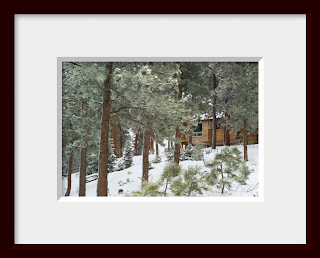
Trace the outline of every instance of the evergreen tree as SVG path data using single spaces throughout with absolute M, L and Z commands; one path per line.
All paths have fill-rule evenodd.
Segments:
M 134 151 L 133 149 L 131 137 L 129 133 L 127 133 L 126 136 L 126 141 L 124 149 L 124 162 L 125 168 L 127 168 L 131 167 L 133 163 L 133 159 Z
M 181 166 L 179 164 L 171 162 L 169 162 L 164 168 L 161 177 L 161 181 L 166 181 L 165 186 L 164 194 L 166 197 L 166 193 L 167 189 L 169 183 L 171 183 L 173 179 L 181 174 L 182 170 Z
M 233 182 L 237 182 L 243 185 L 245 185 L 251 172 L 244 161 L 242 160 L 241 153 L 237 148 L 231 148 L 225 147 L 227 148 L 222 149 L 221 153 L 217 153 L 213 161 L 206 162 L 206 167 L 210 167 L 211 171 L 207 179 L 208 184 L 214 185 L 224 193 L 225 187 L 230 190 Z
M 114 153 L 114 149 L 113 138 L 109 138 L 109 143 L 108 152 L 109 150 L 108 159 L 108 173 L 110 173 L 114 171 L 115 171 L 115 169 L 117 157 Z
M 194 145 L 193 152 L 191 156 L 193 159 L 198 161 L 203 159 L 203 151 L 202 149 L 204 148 L 204 144 L 201 142 L 195 142 Z
M 229 117 L 225 122 L 229 129 L 236 133 L 240 131 L 243 136 L 244 154 L 244 161 L 248 161 L 247 147 L 248 139 L 248 132 L 258 132 L 258 63 L 253 63 L 243 62 L 241 63 L 221 63 L 217 69 L 217 72 L 221 79 L 225 83 L 226 87 L 221 87 L 217 90 L 221 98 L 225 97 L 225 102 L 221 103 Z
M 173 182 L 171 186 L 171 190 L 175 196 L 189 196 L 193 195 L 195 196 L 199 194 L 201 195 L 203 194 L 203 190 L 209 190 L 207 185 L 206 184 L 206 183 L 201 175 L 201 167 L 197 165 L 195 166 L 189 166 L 185 171 L 184 170 L 182 175 L 178 176 Z

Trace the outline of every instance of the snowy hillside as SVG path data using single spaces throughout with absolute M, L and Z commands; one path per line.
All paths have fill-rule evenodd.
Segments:
M 108 174 L 109 197 L 123 197 L 130 192 L 138 190 L 141 188 L 142 165 L 142 155 L 133 157 L 133 166 L 129 168 L 120 171 L 116 171 Z M 219 197 L 226 196 L 234 197 L 238 196 L 243 197 L 255 197 L 259 196 L 259 182 L 258 178 L 259 164 L 259 157 L 258 153 L 259 149 L 259 144 L 254 145 L 248 145 L 248 154 L 249 160 L 246 164 L 254 171 L 250 175 L 246 185 L 240 185 L 234 182 L 231 191 L 225 190 L 225 194 L 221 194 L 219 190 L 212 188 L 212 191 L 204 192 L 203 196 L 215 196 Z M 164 153 L 165 148 L 159 145 L 159 154 L 161 158 L 161 162 L 156 164 L 152 164 L 153 169 L 149 170 L 149 181 L 155 182 L 155 181 L 159 180 L 164 167 L 168 163 Z M 189 166 L 193 166 L 198 165 L 202 167 L 201 172 L 210 171 L 210 168 L 206 168 L 203 161 L 193 161 L 188 160 L 179 162 L 183 169 L 185 169 Z M 72 184 L 70 196 L 77 197 L 79 189 L 79 173 L 74 173 L 72 176 Z M 97 197 L 97 180 L 95 180 L 86 184 L 86 196 L 91 197 Z M 204 149 L 204 161 L 212 160 L 217 152 L 226 147 L 222 146 L 211 152 L 210 148 Z M 67 178 L 63 177 L 63 197 L 67 188 Z M 149 160 L 151 161 L 155 158 L 155 154 L 149 154 Z M 235 146 L 242 152 L 244 147 L 242 146 Z M 123 189 L 123 193 L 118 193 L 118 189 Z

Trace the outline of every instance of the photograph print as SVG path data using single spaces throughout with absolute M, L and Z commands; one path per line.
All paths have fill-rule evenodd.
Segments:
M 258 76 L 258 62 L 109 62 L 61 61 L 62 113 L 62 196 L 71 197 L 234 197 L 240 198 L 259 197 L 259 131 Z

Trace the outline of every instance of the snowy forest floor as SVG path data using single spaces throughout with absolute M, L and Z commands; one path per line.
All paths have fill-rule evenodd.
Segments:
M 259 197 L 259 144 L 248 145 L 248 160 L 247 164 L 249 168 L 253 170 L 253 171 L 250 175 L 246 185 L 241 185 L 233 182 L 232 189 L 229 190 L 225 189 L 225 193 L 221 194 L 220 191 L 212 187 L 212 191 L 205 191 L 202 196 L 227 197 Z M 108 174 L 108 179 L 109 197 L 125 197 L 125 195 L 133 191 L 139 190 L 141 188 L 142 166 L 142 155 L 133 157 L 133 166 L 129 168 L 120 171 L 116 171 Z M 161 158 L 161 163 L 152 164 L 153 169 L 149 170 L 149 182 L 155 182 L 160 179 L 164 167 L 168 162 L 165 156 L 165 148 L 159 145 L 159 155 Z M 198 165 L 202 167 L 201 172 L 205 171 L 209 172 L 211 168 L 206 168 L 203 161 L 193 161 L 187 160 L 185 161 L 180 161 L 180 164 L 184 170 L 189 166 L 193 166 Z M 73 197 L 77 197 L 79 189 L 79 173 L 72 173 L 72 184 L 70 196 Z M 97 197 L 97 180 L 95 180 L 86 184 L 86 196 L 91 197 Z M 213 160 L 216 153 L 220 151 L 226 146 L 220 146 L 215 150 L 211 150 L 211 148 L 207 148 L 203 149 L 204 153 L 204 161 Z M 67 177 L 63 177 L 63 191 L 62 195 L 64 196 L 67 188 Z M 156 154 L 149 154 L 149 161 L 151 161 L 155 158 Z M 243 154 L 243 146 L 240 145 L 230 147 L 237 147 Z M 118 193 L 118 189 L 123 189 L 123 193 Z M 118 162 L 123 158 L 120 158 L 116 161 Z

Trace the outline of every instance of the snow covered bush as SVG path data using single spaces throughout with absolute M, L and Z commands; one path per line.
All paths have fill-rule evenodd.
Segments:
M 198 161 L 203 159 L 203 153 L 202 149 L 204 148 L 204 144 L 201 142 L 195 142 L 194 145 L 193 150 L 194 148 L 194 150 L 191 156 L 194 160 Z
M 144 182 L 142 186 L 142 189 L 137 191 L 134 191 L 126 195 L 126 196 L 139 197 L 150 197 L 163 196 L 163 192 L 159 190 L 160 186 L 161 186 L 161 182 L 160 181 L 158 182 Z
M 113 171 L 120 171 L 125 169 L 126 168 L 125 165 L 124 161 L 122 158 L 118 163 L 116 169 Z
M 172 160 L 173 162 L 174 154 L 174 149 L 172 148 L 170 149 L 165 149 L 165 151 L 164 151 L 167 161 L 171 162 Z
M 188 160 L 195 160 L 192 157 L 192 156 L 194 153 L 194 147 L 190 144 L 188 145 L 187 145 L 186 149 L 181 149 L 180 152 L 180 156 L 179 160 L 181 161 Z
M 152 163 L 160 163 L 161 162 L 161 158 L 158 154 L 152 161 Z
M 114 153 L 114 146 L 113 139 L 111 138 L 109 138 L 109 145 L 108 150 L 109 148 L 108 157 L 108 173 L 110 173 L 114 171 L 115 171 L 117 157 Z
M 98 171 L 98 161 L 99 159 L 97 154 L 92 153 L 92 154 L 89 155 L 87 159 L 87 174 L 91 174 L 99 172 Z
M 206 167 L 210 167 L 211 171 L 206 177 L 207 181 L 209 185 L 216 185 L 217 189 L 221 190 L 221 193 L 224 193 L 225 186 L 229 190 L 230 190 L 234 181 L 242 185 L 245 185 L 251 172 L 250 170 L 244 161 L 241 152 L 236 148 L 230 148 L 226 147 L 219 153 L 217 153 L 213 161 L 209 161 L 205 163 Z
M 131 137 L 129 133 L 127 133 L 126 136 L 127 141 L 126 142 L 124 148 L 124 167 L 127 168 L 131 167 L 133 164 L 133 160 L 134 152 L 132 144 Z
M 195 166 L 190 166 L 179 176 L 173 181 L 170 188 L 172 193 L 176 196 L 191 196 L 191 195 L 195 196 L 198 194 L 202 195 L 203 194 L 202 190 L 209 190 L 209 189 L 204 179 L 201 175 L 201 167 L 197 165 Z
M 155 168 L 153 166 L 152 168 L 152 163 L 150 161 L 149 164 L 148 170 L 149 169 L 150 170 Z

